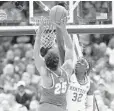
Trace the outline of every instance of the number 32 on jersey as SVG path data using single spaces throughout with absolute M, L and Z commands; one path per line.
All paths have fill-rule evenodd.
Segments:
M 78 94 L 74 92 L 73 95 L 72 101 L 82 102 L 81 101 L 81 100 L 83 96 L 83 94 Z
M 66 93 L 67 89 L 67 82 L 61 82 L 63 83 L 58 83 L 55 85 L 55 89 L 54 93 L 57 94 L 62 94 Z

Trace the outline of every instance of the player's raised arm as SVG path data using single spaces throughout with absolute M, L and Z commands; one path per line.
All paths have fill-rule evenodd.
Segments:
M 64 41 L 62 31 L 61 32 L 60 28 L 56 27 L 56 37 L 59 51 L 59 55 L 61 60 L 61 65 L 63 65 L 65 57 L 65 52 Z
M 73 42 L 70 35 L 67 30 L 66 26 L 67 20 L 67 18 L 65 18 L 61 21 L 63 22 L 61 24 L 63 25 L 61 25 L 63 37 L 65 45 L 65 60 L 73 60 Z
M 45 74 L 43 73 L 42 72 L 43 68 L 44 70 L 45 65 L 44 61 L 40 54 L 40 50 L 41 40 L 41 36 L 43 36 L 45 29 L 44 24 L 42 19 L 40 26 L 39 25 L 39 30 L 36 32 L 36 36 L 34 46 L 34 54 L 35 64 L 37 69 L 40 73 L 41 74 Z
M 57 25 L 58 31 L 59 29 L 58 33 L 60 34 L 61 32 L 61 36 L 57 36 L 58 38 L 62 36 L 64 41 L 64 46 L 65 44 L 64 48 L 65 46 L 65 58 L 63 66 L 62 66 L 68 74 L 71 74 L 73 69 L 73 45 L 72 40 L 70 36 L 67 31 L 66 26 L 66 18 L 65 18 L 61 21 L 60 26 L 58 23 Z M 60 42 L 62 41 L 57 41 Z

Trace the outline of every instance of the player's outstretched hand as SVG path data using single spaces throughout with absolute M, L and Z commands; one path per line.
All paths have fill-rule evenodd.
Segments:
M 52 23 L 56 25 L 55 26 L 61 30 L 62 32 L 66 31 L 67 18 L 66 16 L 65 18 L 61 19 L 61 22 L 59 23 Z
M 36 32 L 37 35 L 38 33 L 41 37 L 43 34 L 47 34 L 47 35 L 51 33 L 52 33 L 55 28 L 53 23 L 47 18 L 45 17 L 41 17 L 41 22 L 40 20 L 39 28 Z M 51 31 L 51 32 L 50 33 L 50 31 Z
M 36 34 L 40 35 L 41 36 L 45 30 L 46 28 L 44 22 L 45 24 L 45 20 L 46 18 L 42 16 L 40 22 L 38 30 L 36 30 Z

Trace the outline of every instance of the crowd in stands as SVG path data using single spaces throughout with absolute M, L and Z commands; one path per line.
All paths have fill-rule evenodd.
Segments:
M 81 10 L 75 11 L 74 12 L 74 23 L 79 24 L 96 24 L 96 20 L 100 22 L 100 24 L 111 24 L 112 22 L 112 2 L 110 1 L 83 1 L 82 3 L 81 1 L 79 5 L 80 9 Z M 29 2 L 27 1 L 0 1 L 0 13 L 2 12 L 1 10 L 5 11 L 7 18 L 4 22 L 0 20 L 0 25 L 4 26 L 5 25 L 12 26 L 10 25 L 17 26 L 17 25 L 21 26 L 32 25 L 29 22 L 29 6 Z M 43 16 L 48 16 L 47 12 L 39 5 L 37 4 L 39 3 L 34 2 L 33 4 L 34 8 L 33 12 L 34 17 Z M 68 7 L 69 2 L 54 1 L 50 1 L 46 2 L 47 1 L 43 2 L 51 9 L 54 5 L 60 4 L 68 9 L 69 9 L 69 5 Z M 79 18 L 76 17 L 79 16 Z
M 83 21 L 90 24 L 95 24 L 96 19 L 98 21 L 102 21 L 103 24 L 111 24 L 112 22 L 112 15 L 111 17 L 112 13 L 112 6 L 111 2 L 105 1 L 82 1 L 81 7 L 83 8 L 80 10 L 81 15 L 80 13 L 81 17 L 85 20 Z
M 16 25 L 20 26 L 24 26 L 29 25 L 29 2 L 27 1 L 0 1 L 0 12 L 1 16 L 2 14 L 6 15 L 6 19 L 4 16 L 4 19 L 1 19 L 0 17 L 0 25 L 3 26 L 18 26 Z M 3 13 L 4 12 L 6 13 Z
M 24 36 L 18 37 L 0 37 L 0 111 L 37 111 L 39 105 L 40 95 L 40 75 L 38 71 L 36 69 L 34 64 L 33 51 L 33 45 L 34 37 L 32 36 Z M 96 98 L 99 109 L 99 111 L 114 111 L 114 35 L 112 34 L 79 34 L 80 43 L 84 44 L 83 45 L 83 53 L 86 58 L 90 61 L 91 61 L 92 71 L 90 71 L 90 75 L 91 79 L 95 85 L 96 86 L 95 93 L 95 98 Z M 23 5 L 17 2 L 5 2 L 1 3 L 0 1 L 0 5 L 1 9 L 5 9 L 8 15 L 9 19 L 15 20 L 13 19 L 23 20 L 25 20 L 17 23 L 9 23 L 9 25 L 28 25 L 28 12 L 29 14 L 27 2 L 25 4 L 26 7 L 20 7 Z M 96 2 L 92 1 L 94 2 L 85 2 L 83 7 L 85 7 L 87 12 L 84 17 L 91 17 L 90 15 L 93 14 L 96 10 L 94 9 L 105 9 L 101 11 L 108 11 L 106 10 L 105 10 L 108 6 L 106 2 L 103 3 L 103 5 L 101 1 Z M 111 9 L 109 9 L 110 15 L 109 17 L 111 18 Z M 92 9 L 90 14 L 89 13 L 88 9 Z M 12 8 L 12 11 L 15 13 L 10 13 Z M 102 23 L 107 23 L 106 21 Z M 1 25 L 5 25 L 3 24 L 0 23 Z M 23 10 L 19 10 L 23 8 Z M 18 39 L 21 38 L 23 39 Z
M 33 53 L 33 46 L 29 43 L 25 44 L 23 43 L 11 45 L 10 41 L 7 39 L 9 41 L 1 43 L 0 48 L 1 61 L 0 64 L 1 68 L 0 77 L 0 106 L 1 110 L 0 111 L 14 111 L 12 110 L 19 111 L 37 111 L 38 103 L 40 96 L 40 89 L 39 85 L 40 77 L 39 73 L 36 69 L 34 64 Z

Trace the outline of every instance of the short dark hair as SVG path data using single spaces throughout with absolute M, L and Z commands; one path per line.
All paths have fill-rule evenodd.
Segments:
M 50 52 L 47 53 L 45 57 L 45 62 L 48 69 L 49 67 L 49 69 L 54 71 L 58 68 L 59 60 L 59 56 L 55 53 L 50 51 Z

